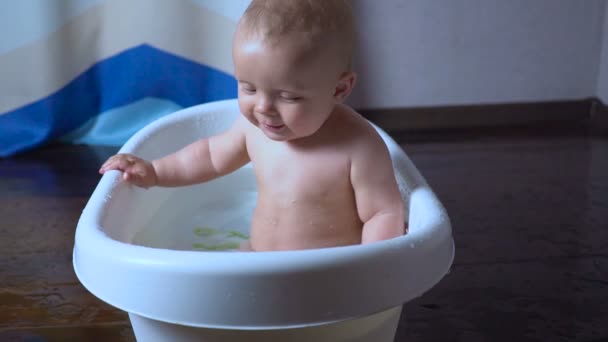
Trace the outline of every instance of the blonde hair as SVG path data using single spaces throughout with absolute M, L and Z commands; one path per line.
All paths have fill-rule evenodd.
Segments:
M 355 36 L 355 28 L 352 10 L 348 0 L 252 0 L 242 17 L 239 25 L 244 25 L 248 32 L 260 35 L 267 43 L 276 44 L 283 38 L 292 33 L 303 33 L 312 48 L 334 47 L 338 55 L 345 63 L 347 69 L 351 69 L 351 60 L 354 48 Z

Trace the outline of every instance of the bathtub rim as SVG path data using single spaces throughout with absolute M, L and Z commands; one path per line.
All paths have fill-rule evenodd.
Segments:
M 75 240 L 73 260 L 75 272 L 83 285 L 94 295 L 116 307 L 151 319 L 198 327 L 252 329 L 296 328 L 329 323 L 364 316 L 400 305 L 424 293 L 438 282 L 448 272 L 454 257 L 454 247 L 449 219 L 443 207 L 410 160 L 397 144 L 384 132 L 376 127 L 391 150 L 397 148 L 403 154 L 397 157 L 397 162 L 410 163 L 417 187 L 412 191 L 410 202 L 421 201 L 431 205 L 436 211 L 437 221 L 427 225 L 426 229 L 414 230 L 405 236 L 369 244 L 305 250 L 246 253 L 182 251 L 145 247 L 131 244 L 110 238 L 104 233 L 100 223 L 105 203 L 101 199 L 109 190 L 130 186 L 120 182 L 117 172 L 104 175 L 88 202 L 78 223 Z M 381 295 L 381 300 L 369 301 L 354 304 L 344 303 L 338 313 L 326 314 L 314 305 L 301 316 L 293 315 L 284 320 L 271 315 L 262 319 L 243 319 L 231 320 L 224 316 L 208 320 L 210 316 L 194 311 L 186 315 L 163 314 L 162 310 L 147 310 L 151 307 L 116 294 L 120 289 L 99 277 L 84 265 L 104 265 L 114 273 L 121 272 L 123 277 L 130 277 L 130 272 L 159 273 L 190 279 L 202 274 L 226 277 L 232 281 L 240 277 L 262 275 L 271 276 L 283 273 L 311 272 L 327 269 L 335 270 L 352 269 L 345 273 L 352 277 L 354 266 L 390 262 L 386 250 L 397 251 L 418 251 L 419 253 L 410 252 L 410 257 L 417 254 L 436 255 L 436 260 L 426 266 L 433 268 L 432 274 L 424 273 L 424 277 L 416 278 L 419 274 L 411 270 L 409 276 L 392 275 L 394 284 L 383 288 L 391 293 Z M 236 107 L 236 100 L 227 100 L 190 107 L 158 120 L 142 129 L 122 147 L 121 152 L 132 151 L 142 139 L 165 125 L 181 120 L 187 120 L 203 111 L 216 111 L 228 106 Z M 396 283 L 405 283 L 417 278 L 421 286 L 409 287 L 408 293 L 398 293 Z M 351 295 L 363 294 L 371 287 L 354 284 Z M 176 285 L 169 280 L 162 280 L 162 286 L 171 289 Z M 138 284 L 134 273 L 130 283 Z M 83 248 L 93 243 L 97 248 Z M 134 285 L 128 291 L 136 291 Z M 397 262 L 397 266 L 406 264 Z

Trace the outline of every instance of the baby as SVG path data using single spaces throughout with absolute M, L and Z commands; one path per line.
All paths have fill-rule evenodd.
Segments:
M 117 154 L 103 164 L 99 173 L 115 170 L 123 171 L 123 180 L 144 188 L 155 186 L 170 187 L 190 185 L 225 175 L 251 161 L 258 186 L 258 198 L 250 229 L 249 249 L 256 251 L 287 250 L 318 248 L 366 243 L 397 237 L 405 233 L 403 204 L 394 175 L 389 153 L 382 139 L 367 121 L 343 103 L 352 90 L 356 80 L 350 64 L 354 41 L 354 28 L 351 10 L 346 0 L 253 0 L 238 24 L 233 41 L 233 59 L 238 87 L 238 103 L 242 114 L 229 130 L 219 135 L 197 141 L 174 153 L 150 162 L 128 154 Z

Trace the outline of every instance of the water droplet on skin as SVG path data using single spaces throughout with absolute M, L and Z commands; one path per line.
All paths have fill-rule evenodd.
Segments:
M 268 224 L 268 225 L 272 226 L 276 226 L 278 222 L 276 218 L 275 218 L 270 217 L 266 219 L 266 221 Z

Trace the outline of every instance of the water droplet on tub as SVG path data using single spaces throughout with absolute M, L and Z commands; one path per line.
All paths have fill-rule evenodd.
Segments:
M 413 248 L 415 248 L 415 243 L 410 243 L 410 247 Z

